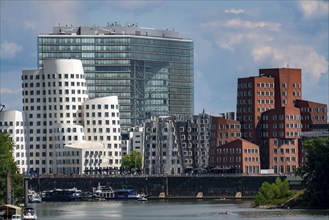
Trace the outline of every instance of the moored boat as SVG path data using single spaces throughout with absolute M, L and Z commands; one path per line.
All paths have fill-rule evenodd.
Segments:
M 24 208 L 23 219 L 26 220 L 35 220 L 37 219 L 37 215 L 35 209 L 33 207 L 29 206 L 25 207 Z
M 49 191 L 44 192 L 43 195 L 42 200 L 45 201 L 74 201 L 79 200 L 80 196 L 81 196 L 82 192 L 76 188 L 71 188 L 73 189 L 57 189 Z
M 137 193 L 134 189 L 117 189 L 113 190 L 111 187 L 107 186 L 101 186 L 99 183 L 97 187 L 93 188 L 93 197 L 94 199 L 103 200 L 136 200 L 140 198 L 145 197 L 145 196 L 143 193 L 142 195 L 138 194 Z
M 101 186 L 99 182 L 97 188 L 93 188 L 93 192 L 92 197 L 95 199 L 100 200 L 104 200 L 113 199 L 115 197 L 115 193 L 113 189 L 111 187 L 105 186 Z
M 42 201 L 42 199 L 40 195 L 34 191 L 33 190 L 29 190 L 28 197 L 28 202 L 31 203 L 41 203 Z
M 115 190 L 115 199 L 137 199 L 141 197 L 135 190 L 131 189 L 117 189 L 119 190 Z
M 143 201 L 147 201 L 148 199 L 145 197 L 142 196 L 136 200 L 140 201 L 143 202 Z

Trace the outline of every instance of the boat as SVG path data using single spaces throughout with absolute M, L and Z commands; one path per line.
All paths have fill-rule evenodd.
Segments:
M 136 200 L 142 197 L 146 197 L 145 196 L 143 193 L 142 195 L 138 194 L 137 193 L 134 189 L 117 189 L 115 190 L 108 186 L 101 186 L 99 183 L 96 189 L 96 187 L 93 188 L 93 198 L 99 200 L 131 200 L 135 199 Z
M 117 189 L 119 190 L 115 190 L 115 194 L 114 199 L 134 199 L 136 200 L 140 198 L 141 196 L 140 194 L 136 194 L 138 193 L 133 189 Z
M 141 202 L 149 200 L 145 197 L 141 196 L 141 197 L 137 199 L 137 201 L 141 201 Z
M 42 200 L 45 201 L 74 201 L 79 200 L 80 196 L 81 196 L 82 192 L 76 188 L 72 188 L 70 189 L 56 189 L 48 191 L 45 191 L 43 194 Z
M 33 190 L 29 190 L 28 197 L 28 202 L 31 203 L 41 203 L 42 201 L 42 199 L 40 195 L 34 191 Z
M 93 188 L 93 192 L 92 197 L 95 199 L 100 200 L 104 200 L 113 199 L 115 197 L 115 193 L 113 189 L 111 187 L 105 186 L 101 186 L 99 182 L 97 188 Z
M 12 215 L 11 220 L 22 220 L 21 215 L 17 214 L 13 214 L 15 215 Z
M 29 206 L 25 207 L 24 206 L 23 219 L 26 220 L 35 220 L 37 219 L 37 215 L 35 209 L 33 207 Z

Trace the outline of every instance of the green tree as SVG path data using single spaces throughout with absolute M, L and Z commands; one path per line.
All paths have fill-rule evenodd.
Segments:
M 18 169 L 13 157 L 12 152 L 13 152 L 14 144 L 9 135 L 9 134 L 4 133 L 0 131 L 0 204 L 3 204 L 5 202 L 6 194 L 6 176 L 8 172 L 11 176 L 11 180 L 13 195 L 14 193 L 15 198 L 19 198 L 19 200 L 23 198 L 23 176 L 17 173 Z
M 263 183 L 259 190 L 258 194 L 256 195 L 255 204 L 256 206 L 265 205 L 279 205 L 283 203 L 289 199 L 293 194 L 289 189 L 289 184 L 287 179 L 286 178 L 283 182 L 279 177 L 277 177 L 274 183 L 271 184 L 267 182 L 267 181 Z
M 131 173 L 134 169 L 135 173 L 137 169 L 141 169 L 142 165 L 142 156 L 140 152 L 136 151 L 133 151 L 129 154 L 125 155 L 122 159 L 122 165 L 124 169 L 129 169 L 129 170 Z
M 303 142 L 303 146 L 305 150 L 306 154 L 306 163 L 297 170 L 297 174 L 303 178 L 303 183 L 306 189 L 304 195 L 304 203 L 306 202 L 308 206 L 319 208 L 329 208 L 329 171 L 328 173 L 329 165 L 329 137 L 324 138 L 316 138 L 308 139 Z

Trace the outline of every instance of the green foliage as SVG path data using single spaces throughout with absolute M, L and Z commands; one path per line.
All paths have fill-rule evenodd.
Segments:
M 5 202 L 6 194 L 6 178 L 7 172 L 11 174 L 12 186 L 13 193 L 15 197 L 15 201 L 16 199 L 17 198 L 22 198 L 23 194 L 23 176 L 17 173 L 18 169 L 16 164 L 12 155 L 14 144 L 10 138 L 9 134 L 4 133 L 0 132 L 0 204 L 4 203 Z
M 141 153 L 136 151 L 133 151 L 129 154 L 125 155 L 122 159 L 122 165 L 125 169 L 129 169 L 130 171 L 134 170 L 139 169 L 142 167 L 142 157 Z
M 328 171 L 329 167 L 329 137 L 325 138 L 316 138 L 308 139 L 303 142 L 303 146 L 306 152 L 306 161 L 304 165 L 297 170 L 297 174 L 303 178 L 303 183 L 306 188 L 304 195 L 304 200 L 310 207 L 321 208 L 329 208 L 329 175 Z
M 279 205 L 283 203 L 289 199 L 293 194 L 293 192 L 289 190 L 289 184 L 287 179 L 286 178 L 283 182 L 279 177 L 277 177 L 274 183 L 270 184 L 268 182 L 264 182 L 260 188 L 258 194 L 256 195 L 255 204 L 256 206 L 265 205 Z

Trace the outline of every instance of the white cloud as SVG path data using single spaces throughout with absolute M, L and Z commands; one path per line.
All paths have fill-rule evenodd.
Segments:
M 29 15 L 23 21 L 25 30 L 31 30 L 44 33 L 45 32 L 50 32 L 52 27 L 60 23 L 63 25 L 71 25 L 71 24 L 75 25 L 79 22 L 82 22 L 81 18 L 79 19 L 80 13 L 85 13 L 83 4 L 78 1 L 58 1 L 36 2 L 32 1 L 25 12 Z
M 253 32 L 249 32 L 245 33 L 230 33 L 223 37 L 218 40 L 217 39 L 217 44 L 222 48 L 228 50 L 232 52 L 234 51 L 236 46 L 243 43 L 249 42 L 250 46 L 251 44 L 252 46 L 253 42 L 263 42 L 265 43 L 273 41 L 273 38 L 265 34 L 261 34 Z
M 278 23 L 259 21 L 261 22 L 245 21 L 244 21 L 240 19 L 231 19 L 233 20 L 228 20 L 225 24 L 226 27 L 239 28 L 251 29 L 266 28 L 271 31 L 279 31 L 281 26 L 282 25 Z
M 329 10 L 329 3 L 328 1 L 324 1 L 318 0 L 316 1 L 300 1 L 298 2 L 300 10 L 302 11 L 305 18 L 312 18 L 317 17 L 328 16 Z
M 253 48 L 252 52 L 253 60 L 260 64 L 264 63 L 269 64 L 278 67 L 283 67 L 289 65 L 291 67 L 301 68 L 303 72 L 303 76 L 308 84 L 316 85 L 319 81 L 321 74 L 328 74 L 328 67 L 329 63 L 324 56 L 317 53 L 312 47 L 308 46 L 295 45 L 282 47 L 283 46 L 268 46 L 258 45 Z
M 17 53 L 21 51 L 23 47 L 13 42 L 3 41 L 5 42 L 1 43 L 1 50 L 0 55 L 1 59 L 11 59 L 15 57 Z
M 243 13 L 246 11 L 242 9 L 235 9 L 231 8 L 233 9 L 227 9 L 223 12 L 225 13 L 232 14 L 238 14 Z
M 21 91 L 21 89 L 14 89 L 4 88 L 0 88 L 0 93 L 3 94 L 19 94 Z
M 112 5 L 113 3 L 122 8 L 127 9 L 135 9 L 144 7 L 149 5 L 150 4 L 154 4 L 154 2 L 142 1 L 131 0 L 127 0 L 125 1 L 111 2 Z
M 211 28 L 226 27 L 231 28 L 250 29 L 250 30 L 257 29 L 261 29 L 265 28 L 270 31 L 280 31 L 281 25 L 280 23 L 267 22 L 263 21 L 258 22 L 252 21 L 243 20 L 239 19 L 230 19 L 232 20 L 220 21 L 210 21 L 201 25 L 202 27 L 207 28 Z

